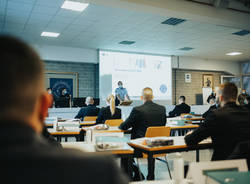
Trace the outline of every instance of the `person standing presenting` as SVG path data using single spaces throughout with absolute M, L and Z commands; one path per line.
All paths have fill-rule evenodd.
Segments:
M 116 88 L 115 93 L 116 98 L 115 103 L 116 106 L 122 103 L 123 101 L 130 100 L 128 93 L 126 89 L 126 88 L 123 87 L 123 85 L 122 81 L 119 81 L 118 84 L 118 88 Z

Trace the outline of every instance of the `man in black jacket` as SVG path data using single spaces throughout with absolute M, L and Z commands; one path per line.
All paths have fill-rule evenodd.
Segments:
M 118 168 L 114 161 L 106 156 L 96 156 L 72 149 L 63 149 L 48 142 L 42 135 L 45 117 L 47 116 L 48 108 L 52 102 L 51 97 L 44 89 L 44 72 L 41 60 L 34 50 L 24 43 L 14 38 L 6 36 L 0 36 L 0 56 L 1 60 L 0 75 L 0 81 L 1 85 L 5 86 L 5 90 L 0 90 L 0 95 L 5 96 L 0 102 L 0 159 L 1 179 L 11 184 L 18 183 L 35 184 L 33 183 L 42 184 L 46 183 L 51 184 L 88 183 L 98 184 L 100 183 L 111 184 L 128 184 L 127 180 Z
M 166 122 L 166 111 L 165 107 L 157 104 L 152 101 L 153 97 L 153 92 L 151 88 L 144 88 L 143 91 L 142 97 L 141 97 L 144 103 L 140 106 L 136 107 L 133 108 L 128 118 L 121 124 L 119 128 L 123 130 L 127 130 L 132 127 L 131 139 L 137 139 L 135 138 L 145 137 L 145 134 L 148 127 L 155 126 L 165 126 Z
M 227 83 L 220 86 L 219 94 L 219 98 L 221 107 L 217 110 L 212 112 L 211 113 L 200 127 L 193 132 L 185 136 L 185 140 L 187 145 L 195 145 L 207 138 L 210 137 L 212 138 L 213 147 L 214 151 L 212 158 L 212 160 L 222 160 L 226 159 L 233 151 L 235 147 L 239 142 L 244 141 L 250 140 L 250 113 L 246 108 L 236 105 L 237 93 L 237 87 L 232 83 Z
M 75 118 L 83 120 L 85 116 L 97 116 L 99 112 L 100 109 L 98 108 L 94 105 L 94 101 L 93 97 L 87 97 L 85 101 L 85 104 L 88 106 L 86 107 L 81 108 L 77 115 L 76 114 Z
M 157 104 L 152 101 L 153 99 L 153 93 L 152 89 L 147 87 L 148 88 L 144 88 L 142 94 L 141 98 L 143 101 L 143 105 L 139 106 L 133 108 L 128 118 L 121 124 L 119 128 L 123 130 L 127 130 L 132 127 L 131 138 L 132 139 L 140 138 L 145 136 L 146 131 L 148 127 L 157 126 L 165 126 L 166 122 L 166 111 L 165 107 Z M 133 168 L 135 173 L 134 180 L 139 180 L 139 173 L 138 169 L 134 164 Z M 153 176 L 149 177 L 149 175 L 147 178 L 153 179 L 155 177 Z M 136 153 L 135 154 L 137 156 L 141 156 Z
M 174 117 L 179 116 L 183 113 L 190 113 L 190 106 L 185 103 L 185 96 L 180 96 L 179 99 L 179 105 L 176 105 L 174 109 L 174 110 L 169 112 L 169 117 Z

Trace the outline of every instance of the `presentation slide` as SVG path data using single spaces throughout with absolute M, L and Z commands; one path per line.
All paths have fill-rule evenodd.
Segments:
M 172 101 L 172 78 L 171 57 L 163 56 L 138 54 L 118 52 L 101 51 L 99 52 L 100 68 L 100 97 L 103 101 L 111 93 L 115 94 L 115 90 L 118 86 L 118 81 L 123 81 L 123 87 L 126 88 L 131 99 L 132 100 L 139 100 L 142 93 L 142 88 L 149 87 L 153 89 L 154 97 L 155 100 L 163 100 Z

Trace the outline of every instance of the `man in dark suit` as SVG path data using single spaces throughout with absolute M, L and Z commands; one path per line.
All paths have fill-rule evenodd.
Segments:
M 222 160 L 226 159 L 233 151 L 235 147 L 239 142 L 244 141 L 250 140 L 250 125 L 249 121 L 250 119 L 250 115 L 249 110 L 241 106 L 236 105 L 237 93 L 238 93 L 237 88 L 234 83 L 227 83 L 220 86 L 219 93 L 219 98 L 221 107 L 215 111 L 211 112 L 211 113 L 200 127 L 193 132 L 186 135 L 185 140 L 187 145 L 195 145 L 207 138 L 210 137 L 212 138 L 213 147 L 214 151 L 212 158 L 212 160 Z
M 217 109 L 218 109 L 218 104 L 216 104 L 216 100 L 215 97 L 211 97 L 209 100 L 209 104 L 211 105 L 208 110 L 204 113 L 202 115 L 203 118 L 205 118 L 209 116 L 211 112 Z
M 85 104 L 88 106 L 86 107 L 81 108 L 77 115 L 76 114 L 75 118 L 83 120 L 85 116 L 97 116 L 99 112 L 100 109 L 98 108 L 94 105 L 94 101 L 93 97 L 87 97 L 85 101 Z
M 180 96 L 179 99 L 179 105 L 176 105 L 174 109 L 174 110 L 169 112 L 169 117 L 174 117 L 179 116 L 183 113 L 190 113 L 190 106 L 185 103 L 185 96 Z
M 36 52 L 23 42 L 11 37 L 5 36 L 0 36 L 0 56 L 1 60 L 0 75 L 0 83 L 5 86 L 5 90 L 0 90 L 0 95 L 5 96 L 0 102 L 0 159 L 1 179 L 11 184 L 18 183 L 34 184 L 32 183 L 45 184 L 91 183 L 96 184 L 102 183 L 109 184 L 128 184 L 127 180 L 118 168 L 114 161 L 106 156 L 96 156 L 72 149 L 63 149 L 48 142 L 42 134 L 45 118 L 48 112 L 48 108 L 51 104 L 51 97 L 46 91 L 44 87 L 44 75 L 43 64 Z
M 142 99 L 144 103 L 140 106 L 136 107 L 133 108 L 128 118 L 121 124 L 119 128 L 123 130 L 126 130 L 132 127 L 131 138 L 134 139 L 142 137 L 144 137 L 146 132 L 147 128 L 153 126 L 165 126 L 166 122 L 166 111 L 165 107 L 157 104 L 152 101 L 153 97 L 153 92 L 151 88 L 144 88 L 143 91 Z
M 119 128 L 123 130 L 127 130 L 132 127 L 131 138 L 132 139 L 140 138 L 145 136 L 146 131 L 148 127 L 157 126 L 165 126 L 166 122 L 166 111 L 165 107 L 157 104 L 152 101 L 153 99 L 153 93 L 152 89 L 147 87 L 148 88 L 144 88 L 142 94 L 141 98 L 143 101 L 143 105 L 139 106 L 133 108 L 129 116 L 119 127 Z M 134 164 L 133 168 L 135 173 L 134 180 L 139 180 L 139 173 L 138 169 Z M 154 179 L 154 176 L 151 176 L 150 179 Z M 140 156 L 136 153 L 135 154 L 136 156 Z M 148 178 L 149 180 L 149 175 Z
M 244 107 L 247 107 L 245 108 L 250 109 L 250 96 L 248 95 L 245 100 L 245 104 Z

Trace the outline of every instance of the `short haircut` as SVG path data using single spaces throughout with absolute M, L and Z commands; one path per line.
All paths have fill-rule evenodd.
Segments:
M 118 81 L 118 85 L 121 84 L 123 84 L 122 81 Z
M 236 100 L 237 98 L 238 91 L 237 86 L 233 83 L 227 82 L 227 83 L 220 85 L 220 89 L 219 91 L 222 96 L 224 101 L 226 102 L 232 100 Z
M 185 102 L 186 99 L 185 96 L 180 96 L 179 99 Z
M 142 93 L 143 97 L 144 100 L 148 101 L 153 99 L 153 90 L 151 88 L 147 87 L 145 88 L 144 88 Z
M 22 41 L 10 36 L 2 35 L 0 38 L 0 57 L 1 61 L 0 74 L 0 82 L 4 89 L 0 91 L 0 96 L 2 97 L 0 101 L 0 121 L 11 120 L 17 120 L 22 121 L 29 117 L 33 112 L 35 105 L 36 101 L 41 93 L 42 86 L 43 70 L 43 64 L 38 55 L 32 48 Z
M 85 103 L 88 104 L 94 104 L 94 100 L 92 96 L 91 98 L 90 96 L 86 98 Z
M 47 92 L 49 90 L 52 90 L 52 88 L 47 88 Z

